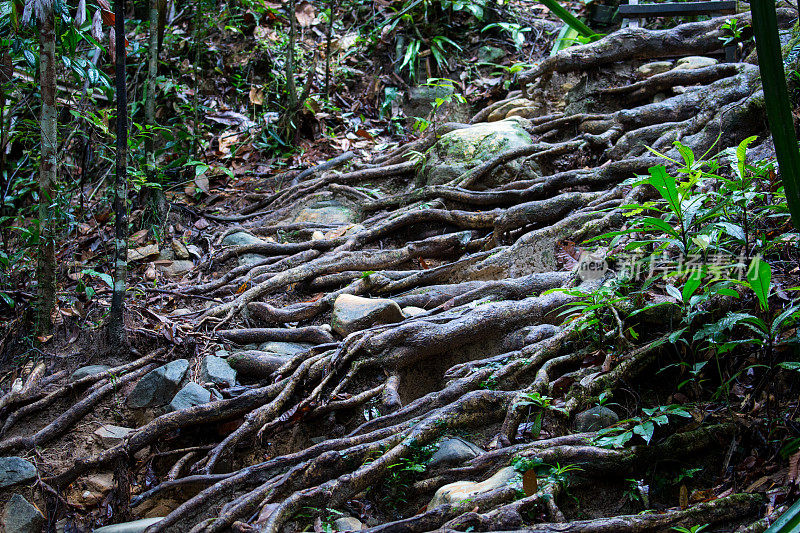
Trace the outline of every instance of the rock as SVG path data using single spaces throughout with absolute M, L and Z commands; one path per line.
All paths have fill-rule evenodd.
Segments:
M 688 56 L 690 57 L 685 57 L 678 60 L 676 65 L 673 70 L 685 70 L 698 69 L 718 64 L 718 60 L 702 56 Z
M 325 238 L 325 234 L 318 230 L 312 231 L 311 240 L 315 241 L 324 240 Z
M 73 487 L 72 495 L 70 494 L 70 501 L 75 500 L 80 505 L 84 507 L 91 507 L 96 505 L 102 501 L 108 493 L 112 490 L 114 485 L 112 473 L 104 473 L 102 474 L 94 474 L 87 477 L 79 482 L 80 487 Z
M 106 447 L 110 448 L 120 443 L 134 430 L 131 428 L 106 424 L 97 429 L 93 434 L 100 443 Z
M 248 378 L 262 379 L 267 377 L 277 370 L 291 358 L 291 356 L 256 350 L 245 350 L 234 354 L 228 357 L 227 361 L 236 372 L 240 376 Z
M 517 108 L 534 107 L 536 103 L 531 100 L 524 98 L 518 98 L 505 103 L 490 113 L 487 119 L 488 122 L 496 122 L 505 119 L 510 111 Z
M 502 59 L 507 55 L 506 51 L 500 48 L 489 45 L 484 45 L 479 48 L 476 55 L 479 62 L 488 63 L 495 63 Z
M 402 308 L 403 315 L 407 318 L 411 318 L 428 312 L 424 309 L 419 307 L 413 306 L 407 306 Z
M 0 488 L 8 487 L 14 485 L 25 483 L 35 480 L 37 476 L 37 472 L 35 466 L 28 461 L 19 457 L 14 456 L 10 457 L 0 457 Z
M 448 464 L 459 465 L 485 452 L 481 448 L 465 440 L 458 438 L 449 438 L 442 441 L 438 449 L 431 458 L 428 464 L 430 466 L 437 466 L 443 464 Z
M 448 122 L 467 122 L 470 117 L 469 106 L 465 103 L 459 102 L 454 96 L 454 87 L 445 85 L 424 85 L 410 88 L 406 93 L 403 100 L 402 108 L 405 115 L 413 123 L 413 117 L 417 117 L 429 119 L 434 111 L 434 104 L 438 98 L 444 100 L 450 99 L 450 101 L 442 103 L 436 110 L 436 119 L 439 123 Z
M 127 398 L 128 405 L 133 408 L 139 408 L 164 405 L 168 403 L 177 390 L 189 367 L 189 362 L 185 359 L 178 359 L 151 371 L 138 381 L 136 385 Z
M 505 117 L 506 118 L 517 117 L 521 117 L 526 119 L 530 119 L 542 116 L 544 114 L 545 108 L 544 107 L 524 106 L 526 107 L 519 107 L 509 110 Z
M 261 344 L 258 348 L 260 351 L 267 352 L 271 352 L 278 355 L 289 356 L 293 356 L 306 351 L 313 347 L 313 344 L 276 341 L 269 341 Z
M 158 266 L 159 270 L 170 276 L 176 276 L 181 275 L 193 269 L 195 264 L 190 260 L 174 260 L 167 264 L 159 264 Z
M 173 239 L 171 244 L 174 254 L 177 259 L 184 260 L 190 259 L 191 255 L 186 245 L 182 242 L 176 239 Z
M 0 523 L 1 529 L 7 533 L 41 533 L 43 527 L 45 523 L 45 518 L 38 508 L 30 503 L 22 496 L 18 494 L 14 494 L 6 506 Z
M 449 484 L 438 489 L 429 503 L 426 509 L 430 510 L 440 505 L 454 503 L 465 500 L 501 487 L 505 485 L 514 478 L 517 474 L 513 467 L 509 466 L 503 468 L 490 478 L 482 482 L 462 481 Z
M 506 151 L 511 149 L 530 145 L 533 139 L 521 126 L 522 119 L 516 118 L 487 123 L 481 123 L 447 133 L 440 138 L 434 146 L 427 151 L 424 171 L 417 176 L 416 187 L 428 185 L 441 185 L 459 177 L 464 173 Z M 521 170 L 522 158 L 518 158 L 497 168 L 485 180 L 484 185 L 491 186 L 507 183 L 515 178 Z
M 669 71 L 673 68 L 673 61 L 656 61 L 654 62 L 646 63 L 637 68 L 636 72 L 641 77 L 646 78 Z
M 256 244 L 263 244 L 265 241 L 255 236 L 243 231 L 236 232 L 226 235 L 222 240 L 222 246 L 242 246 Z
M 249 253 L 238 255 L 237 260 L 239 266 L 253 266 L 262 261 L 267 257 L 261 254 Z
M 363 525 L 361 521 L 353 517 L 344 516 L 339 518 L 334 521 L 333 526 L 334 531 L 359 531 L 363 529 Z
M 70 375 L 69 380 L 71 382 L 77 381 L 85 377 L 102 373 L 106 372 L 112 368 L 106 365 L 88 365 L 90 366 L 81 367 L 77 369 Z
M 176 411 L 189 408 L 210 402 L 212 397 L 211 392 L 195 382 L 189 382 L 175 395 L 169 405 L 168 411 Z
M 403 314 L 397 303 L 389 299 L 365 298 L 348 294 L 341 294 L 335 299 L 331 321 L 332 329 L 343 336 L 380 324 L 389 324 L 403 321 Z
M 213 383 L 225 387 L 234 386 L 236 383 L 236 371 L 229 365 L 227 361 L 219 357 L 209 355 L 204 358 L 201 363 L 200 374 L 200 378 L 207 383 Z
M 353 210 L 335 199 L 320 200 L 318 199 L 301 208 L 292 222 L 299 223 L 314 223 L 332 226 L 353 223 L 357 217 Z
M 573 429 L 579 433 L 597 431 L 611 426 L 619 421 L 618 415 L 610 409 L 604 406 L 595 406 L 576 415 L 573 424 Z
M 117 524 L 105 526 L 95 529 L 93 533 L 143 533 L 148 527 L 161 521 L 164 517 L 153 517 Z
M 152 256 L 156 256 L 160 254 L 159 248 L 157 244 L 152 244 L 137 248 L 129 249 L 128 254 L 128 261 L 133 262 L 142 261 Z

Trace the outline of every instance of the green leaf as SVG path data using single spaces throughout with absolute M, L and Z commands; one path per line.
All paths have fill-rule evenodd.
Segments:
M 736 150 L 736 157 L 738 174 L 740 179 L 744 179 L 746 174 L 745 172 L 746 158 L 746 152 L 749 145 L 757 139 L 757 136 L 752 136 L 743 140 L 738 146 Z
M 779 367 L 788 370 L 792 370 L 800 372 L 800 362 L 783 362 L 778 364 Z
M 702 271 L 696 270 L 698 271 L 694 271 L 687 281 L 683 288 L 682 293 L 682 297 L 683 301 L 688 301 L 700 285 L 703 278 Z
M 666 200 L 674 214 L 680 217 L 682 213 L 680 198 L 677 190 L 677 186 L 675 178 L 667 173 L 664 165 L 658 165 L 649 168 L 650 178 L 647 182 L 655 187 L 664 200 Z
M 636 434 L 640 435 L 648 445 L 654 434 L 655 424 L 654 426 L 653 422 L 648 421 L 640 425 L 634 426 L 633 431 Z
M 752 261 L 747 272 L 747 281 L 755 293 L 759 300 L 762 310 L 768 310 L 768 300 L 771 283 L 771 266 L 757 255 Z

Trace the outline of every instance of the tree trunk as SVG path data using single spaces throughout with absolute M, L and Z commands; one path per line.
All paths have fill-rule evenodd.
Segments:
M 41 113 L 41 156 L 39 178 L 39 217 L 40 221 L 39 250 L 37 267 L 38 295 L 38 307 L 37 332 L 40 337 L 52 334 L 53 328 L 52 314 L 55 307 L 56 286 L 54 240 L 53 190 L 56 179 L 57 121 L 55 92 L 56 88 L 54 13 L 51 6 L 41 23 L 40 34 L 40 76 L 42 104 Z
M 126 83 L 126 61 L 124 15 L 124 0 L 115 0 L 116 65 L 117 125 L 115 193 L 114 205 L 115 215 L 115 260 L 114 281 L 109 328 L 109 341 L 112 348 L 122 348 L 126 343 L 124 324 L 124 297 L 126 289 L 128 221 L 127 210 L 127 106 Z
M 155 170 L 154 149 L 154 141 L 155 133 L 153 129 L 155 126 L 155 83 L 157 74 L 159 43 L 159 0 L 150 0 L 149 13 L 150 22 L 149 37 L 149 59 L 146 86 L 145 109 L 145 126 L 147 133 L 144 140 L 146 167 L 148 179 L 152 179 Z

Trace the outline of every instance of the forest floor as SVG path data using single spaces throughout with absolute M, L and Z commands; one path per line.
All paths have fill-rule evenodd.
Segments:
M 785 340 L 798 334 L 791 328 L 773 335 L 769 348 L 748 348 L 741 330 L 729 325 L 731 350 L 721 355 L 696 340 L 705 326 L 758 307 L 758 297 L 744 284 L 690 289 L 692 275 L 623 281 L 638 256 L 624 248 L 653 230 L 615 234 L 591 245 L 590 238 L 636 227 L 631 205 L 645 206 L 665 221 L 664 236 L 676 232 L 656 191 L 633 178 L 662 163 L 669 174 L 689 179 L 696 168 L 675 140 L 696 154 L 723 153 L 707 172 L 735 172 L 732 149 L 754 134 L 748 163 L 771 158 L 757 68 L 743 46 L 737 62 L 719 62 L 726 17 L 658 29 L 629 28 L 547 58 L 555 23 L 529 21 L 538 33 L 525 52 L 534 67 L 515 76 L 510 91 L 492 68 L 477 69 L 457 87 L 476 107 L 463 106 L 449 96 L 423 136 L 397 138 L 374 104 L 391 74 L 360 78 L 338 101 L 339 111 L 305 110 L 302 150 L 281 163 L 263 159 L 247 138 L 236 113 L 210 104 L 209 119 L 224 125 L 204 154 L 210 171 L 167 193 L 168 212 L 157 236 L 146 224 L 132 238 L 127 325 L 131 353 L 108 352 L 99 326 L 109 295 L 96 277 L 71 276 L 66 283 L 97 283 L 94 295 L 60 305 L 57 331 L 31 354 L 24 315 L 10 319 L 3 342 L 0 457 L 20 456 L 35 466 L 36 474 L 0 497 L 3 506 L 15 491 L 42 509 L 49 531 L 75 532 L 136 519 L 153 518 L 147 531 L 328 531 L 362 527 L 370 532 L 481 531 L 587 532 L 666 531 L 761 531 L 796 498 L 800 454 L 788 445 L 798 442 L 796 370 L 776 366 L 793 356 Z M 743 232 L 743 253 L 749 259 L 748 238 L 769 236 L 773 304 L 789 307 L 786 289 L 797 284 L 797 243 L 785 217 L 764 217 Z M 81 227 L 71 247 L 93 251 L 106 230 L 99 216 Z M 720 183 L 693 183 L 707 208 Z M 761 199 L 776 189 L 774 172 L 759 177 Z M 706 233 L 694 228 L 695 245 L 707 250 Z M 499 137 L 485 154 L 475 140 Z M 785 27 L 797 14 L 783 9 L 778 16 Z M 682 56 L 703 64 L 675 69 Z M 602 268 L 588 273 L 587 252 Z

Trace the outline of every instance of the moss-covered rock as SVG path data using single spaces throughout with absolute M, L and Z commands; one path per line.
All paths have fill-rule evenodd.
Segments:
M 417 187 L 444 184 L 504 152 L 511 149 L 529 145 L 533 142 L 531 137 L 522 126 L 526 121 L 520 118 L 514 118 L 490 123 L 479 123 L 470 127 L 453 131 L 442 136 L 433 147 L 428 150 L 424 168 L 417 178 Z M 521 168 L 521 160 L 517 159 L 496 168 L 484 182 L 485 186 L 494 186 L 514 180 Z

